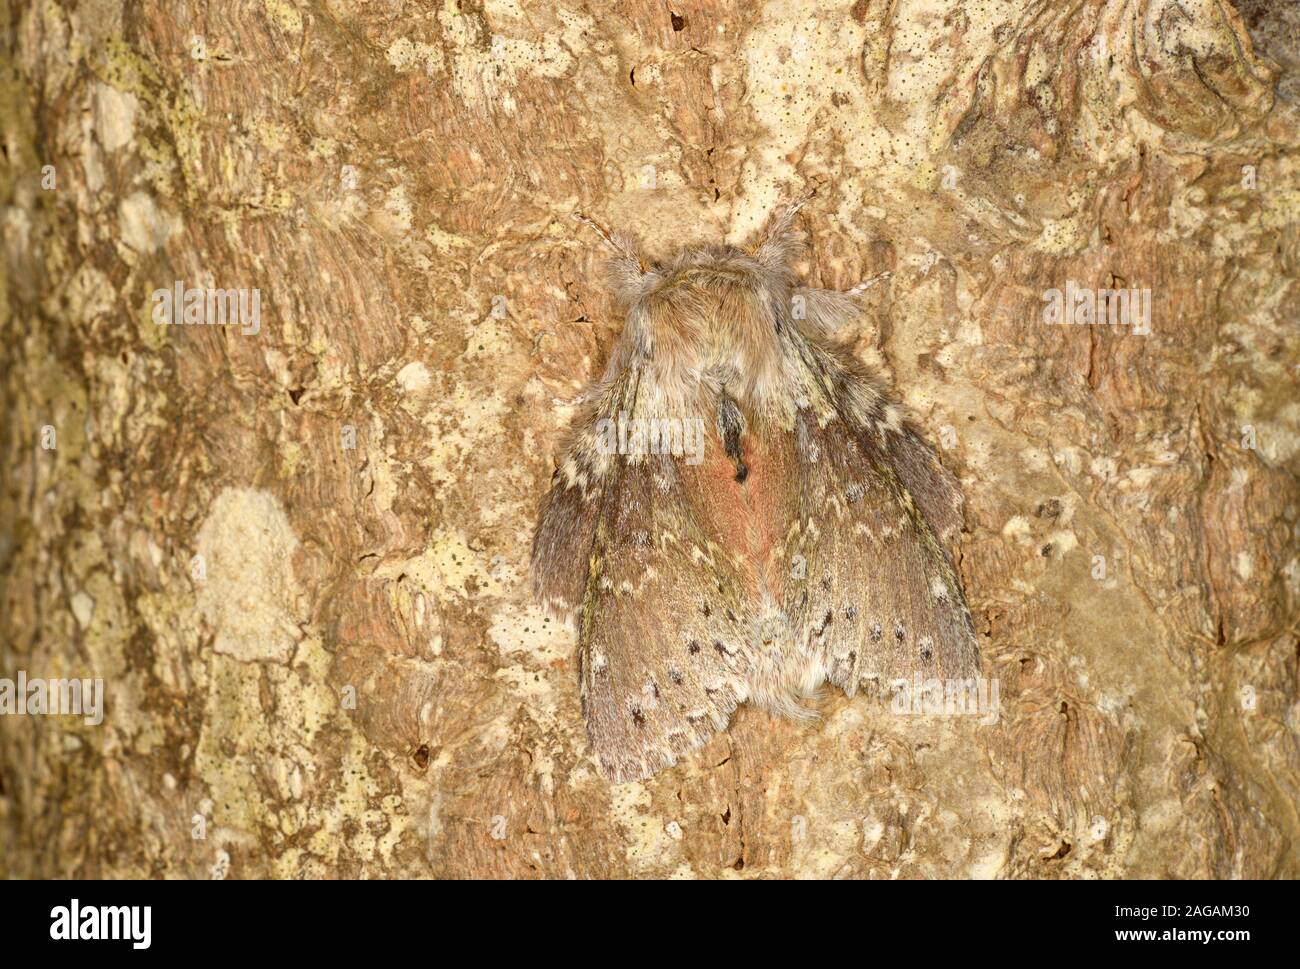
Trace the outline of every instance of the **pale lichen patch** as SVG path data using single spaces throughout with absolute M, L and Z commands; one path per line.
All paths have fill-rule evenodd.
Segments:
M 198 536 L 197 549 L 204 560 L 205 576 L 198 584 L 198 608 L 215 630 L 214 649 L 244 661 L 288 662 L 298 640 L 292 559 L 299 542 L 278 499 L 269 492 L 228 487 L 217 497 Z
M 140 103 L 136 95 L 128 91 L 121 91 L 109 85 L 100 83 L 95 86 L 94 114 L 96 131 L 105 151 L 112 153 L 128 145 L 135 134 L 135 119 Z
M 147 192 L 138 191 L 124 198 L 119 205 L 119 229 L 121 240 L 125 245 L 139 253 L 151 253 L 162 247 L 173 234 L 180 231 L 180 220 L 178 216 L 166 214 Z

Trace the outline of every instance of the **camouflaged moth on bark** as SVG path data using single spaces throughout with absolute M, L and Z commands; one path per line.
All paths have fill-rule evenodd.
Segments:
M 787 207 L 751 249 L 724 246 L 688 247 L 666 262 L 645 264 L 628 238 L 599 230 L 612 250 L 611 284 L 628 314 L 603 376 L 587 387 L 541 510 L 531 554 L 535 590 L 544 603 L 578 622 L 581 697 L 591 745 L 604 775 L 615 781 L 641 779 L 671 765 L 727 725 L 736 706 L 748 700 L 782 716 L 811 717 L 803 702 L 825 680 L 853 695 L 860 687 L 879 691 L 900 677 L 969 678 L 980 669 L 974 628 L 948 548 L 962 525 L 962 497 L 954 479 L 880 380 L 833 337 L 858 316 L 857 293 L 802 288 L 788 265 L 802 247 L 793 219 L 806 198 Z

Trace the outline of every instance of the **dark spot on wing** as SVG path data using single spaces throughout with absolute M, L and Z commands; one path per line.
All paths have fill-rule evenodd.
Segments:
M 816 635 L 820 637 L 820 636 L 824 635 L 827 629 L 833 622 L 833 610 L 827 610 L 817 631 Z

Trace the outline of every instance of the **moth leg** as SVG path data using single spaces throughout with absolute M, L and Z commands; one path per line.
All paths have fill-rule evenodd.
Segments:
M 806 336 L 814 339 L 838 341 L 851 334 L 856 328 L 861 315 L 861 306 L 858 294 L 852 291 L 842 292 L 827 289 L 799 287 L 793 290 L 791 317 L 797 326 Z
M 804 244 L 802 235 L 795 226 L 795 216 L 816 194 L 815 189 L 809 189 L 793 199 L 772 217 L 761 242 L 753 251 L 755 258 L 769 268 L 777 270 L 786 268 L 793 257 L 803 250 Z
M 650 274 L 644 260 L 639 253 L 634 239 L 627 233 L 612 231 L 596 220 L 580 212 L 574 212 L 573 218 L 595 230 L 612 253 L 605 267 L 612 290 L 621 299 L 629 302 L 640 296 Z
M 816 338 L 839 340 L 851 335 L 856 328 L 862 312 L 862 297 L 867 291 L 891 277 L 892 273 L 884 272 L 860 283 L 846 291 L 812 288 L 796 288 L 792 295 L 792 316 L 805 335 Z

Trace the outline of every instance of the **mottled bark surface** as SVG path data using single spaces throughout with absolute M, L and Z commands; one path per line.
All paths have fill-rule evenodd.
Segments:
M 106 717 L 0 716 L 0 876 L 1294 877 L 1300 875 L 1297 486 L 1300 461 L 1298 18 L 1287 4 L 1202 0 L 858 0 L 852 4 L 403 2 L 399 0 L 0 0 L 3 448 L 0 677 L 102 677 Z M 888 269 L 861 321 L 858 352 L 891 376 L 967 492 L 960 567 L 1002 705 L 1000 722 L 897 716 L 869 699 L 825 695 L 820 724 L 782 723 L 750 708 L 698 755 L 644 783 L 610 787 L 589 760 L 579 711 L 574 636 L 532 604 L 526 574 L 531 525 L 576 388 L 598 366 L 617 322 L 597 280 L 595 240 L 567 218 L 576 207 L 638 233 L 653 254 L 690 240 L 744 240 L 783 196 L 813 185 L 806 279 L 840 289 Z M 1151 291 L 1151 334 L 1126 326 L 1046 326 L 1043 293 L 1070 283 Z M 155 324 L 153 292 L 184 285 L 261 290 L 260 329 Z

